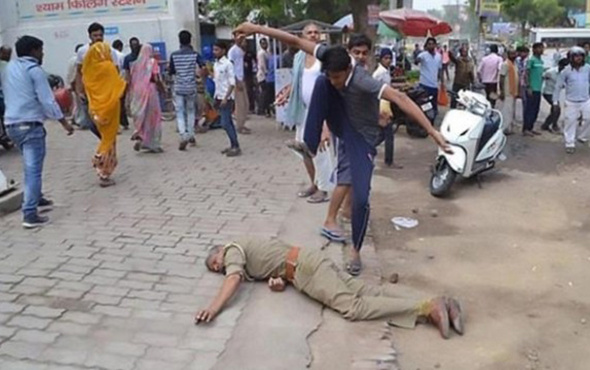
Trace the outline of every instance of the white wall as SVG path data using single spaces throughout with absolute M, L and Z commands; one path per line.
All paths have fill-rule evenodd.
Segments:
M 115 35 L 109 35 L 104 38 L 110 43 L 116 39 L 121 39 L 124 43 L 128 53 L 128 39 L 134 36 L 139 38 L 142 43 L 151 42 L 165 42 L 167 55 L 178 48 L 178 32 L 183 29 L 189 30 L 195 36 L 194 8 L 193 1 L 187 0 L 168 0 L 168 10 L 156 13 L 146 13 L 136 14 L 129 12 L 124 14 L 104 15 L 90 17 L 68 18 L 19 20 L 16 4 L 18 0 L 0 0 L 0 44 L 13 45 L 19 36 L 27 34 L 40 38 L 44 41 L 44 68 L 47 72 L 57 74 L 65 77 L 67 69 L 67 62 L 74 53 L 75 44 L 88 42 L 87 28 L 89 24 L 96 21 L 107 27 L 117 27 L 119 32 Z

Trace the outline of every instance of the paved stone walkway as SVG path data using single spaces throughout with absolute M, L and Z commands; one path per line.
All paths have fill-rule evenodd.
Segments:
M 207 248 L 242 234 L 269 236 L 276 235 L 294 201 L 295 179 L 303 179 L 298 161 L 291 160 L 282 142 L 293 135 L 279 130 L 269 121 L 252 122 L 255 135 L 240 137 L 244 151 L 243 157 L 227 158 L 218 153 L 228 144 L 224 132 L 216 130 L 198 137 L 198 146 L 179 153 L 173 125 L 166 122 L 163 154 L 138 154 L 132 151 L 128 130 L 119 137 L 119 166 L 115 176 L 116 187 L 100 189 L 89 161 L 97 142 L 88 131 L 80 131 L 68 138 L 56 124 L 48 124 L 48 155 L 44 172 L 44 192 L 57 203 L 50 215 L 51 224 L 37 231 L 22 230 L 20 212 L 0 218 L 0 368 L 13 370 L 136 369 L 194 370 L 212 368 L 236 325 L 244 299 L 240 299 L 212 325 L 196 330 L 192 318 L 197 308 L 205 306 L 217 290 L 221 277 L 205 273 L 203 261 Z M 0 167 L 10 177 L 21 178 L 20 158 L 17 152 L 1 152 Z

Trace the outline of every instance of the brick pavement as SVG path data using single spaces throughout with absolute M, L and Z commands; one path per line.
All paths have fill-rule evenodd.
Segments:
M 228 159 L 218 152 L 227 145 L 225 134 L 219 129 L 198 137 L 199 145 L 185 153 L 177 151 L 177 140 L 172 123 L 165 123 L 164 154 L 138 154 L 132 151 L 128 131 L 118 138 L 119 166 L 114 178 L 118 185 L 107 189 L 100 189 L 89 161 L 97 142 L 89 132 L 79 131 L 69 139 L 56 124 L 48 124 L 48 155 L 44 172 L 44 190 L 57 204 L 50 214 L 51 224 L 39 230 L 27 231 L 20 228 L 21 213 L 0 217 L 0 368 L 56 370 L 93 369 L 168 369 L 193 370 L 210 368 L 224 349 L 246 301 L 250 289 L 244 289 L 236 301 L 213 325 L 198 329 L 193 326 L 193 313 L 212 298 L 221 280 L 219 276 L 206 274 L 203 262 L 208 247 L 241 234 L 276 236 L 295 198 L 293 194 L 303 178 L 298 163 L 281 143 L 292 135 L 279 130 L 269 121 L 254 121 L 252 125 L 255 135 L 241 137 L 244 156 Z M 7 176 L 21 178 L 20 158 L 16 152 L 1 152 L 0 163 Z

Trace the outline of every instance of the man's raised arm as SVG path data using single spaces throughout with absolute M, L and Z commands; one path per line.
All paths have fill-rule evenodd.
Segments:
M 199 324 L 201 322 L 209 322 L 213 320 L 225 305 L 233 296 L 239 287 L 242 279 L 242 274 L 230 274 L 232 275 L 226 276 L 220 290 L 217 295 L 211 303 L 208 308 L 198 311 L 195 317 L 195 324 Z
M 317 45 L 318 44 L 293 35 L 287 32 L 277 29 L 245 22 L 236 28 L 234 32 L 244 37 L 254 34 L 262 34 L 280 41 L 289 45 L 297 48 L 313 56 Z

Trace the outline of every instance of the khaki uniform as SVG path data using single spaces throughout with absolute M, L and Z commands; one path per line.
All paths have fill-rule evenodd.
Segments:
M 393 324 L 400 327 L 413 328 L 419 315 L 425 314 L 430 299 L 410 289 L 395 285 L 371 286 L 345 273 L 331 260 L 318 251 L 301 249 L 298 259 L 293 284 L 296 289 L 340 313 L 349 320 L 387 319 Z M 227 275 L 239 273 L 247 280 L 264 280 L 270 277 L 285 277 L 286 256 L 292 246 L 277 240 L 241 239 L 225 247 L 224 264 Z

